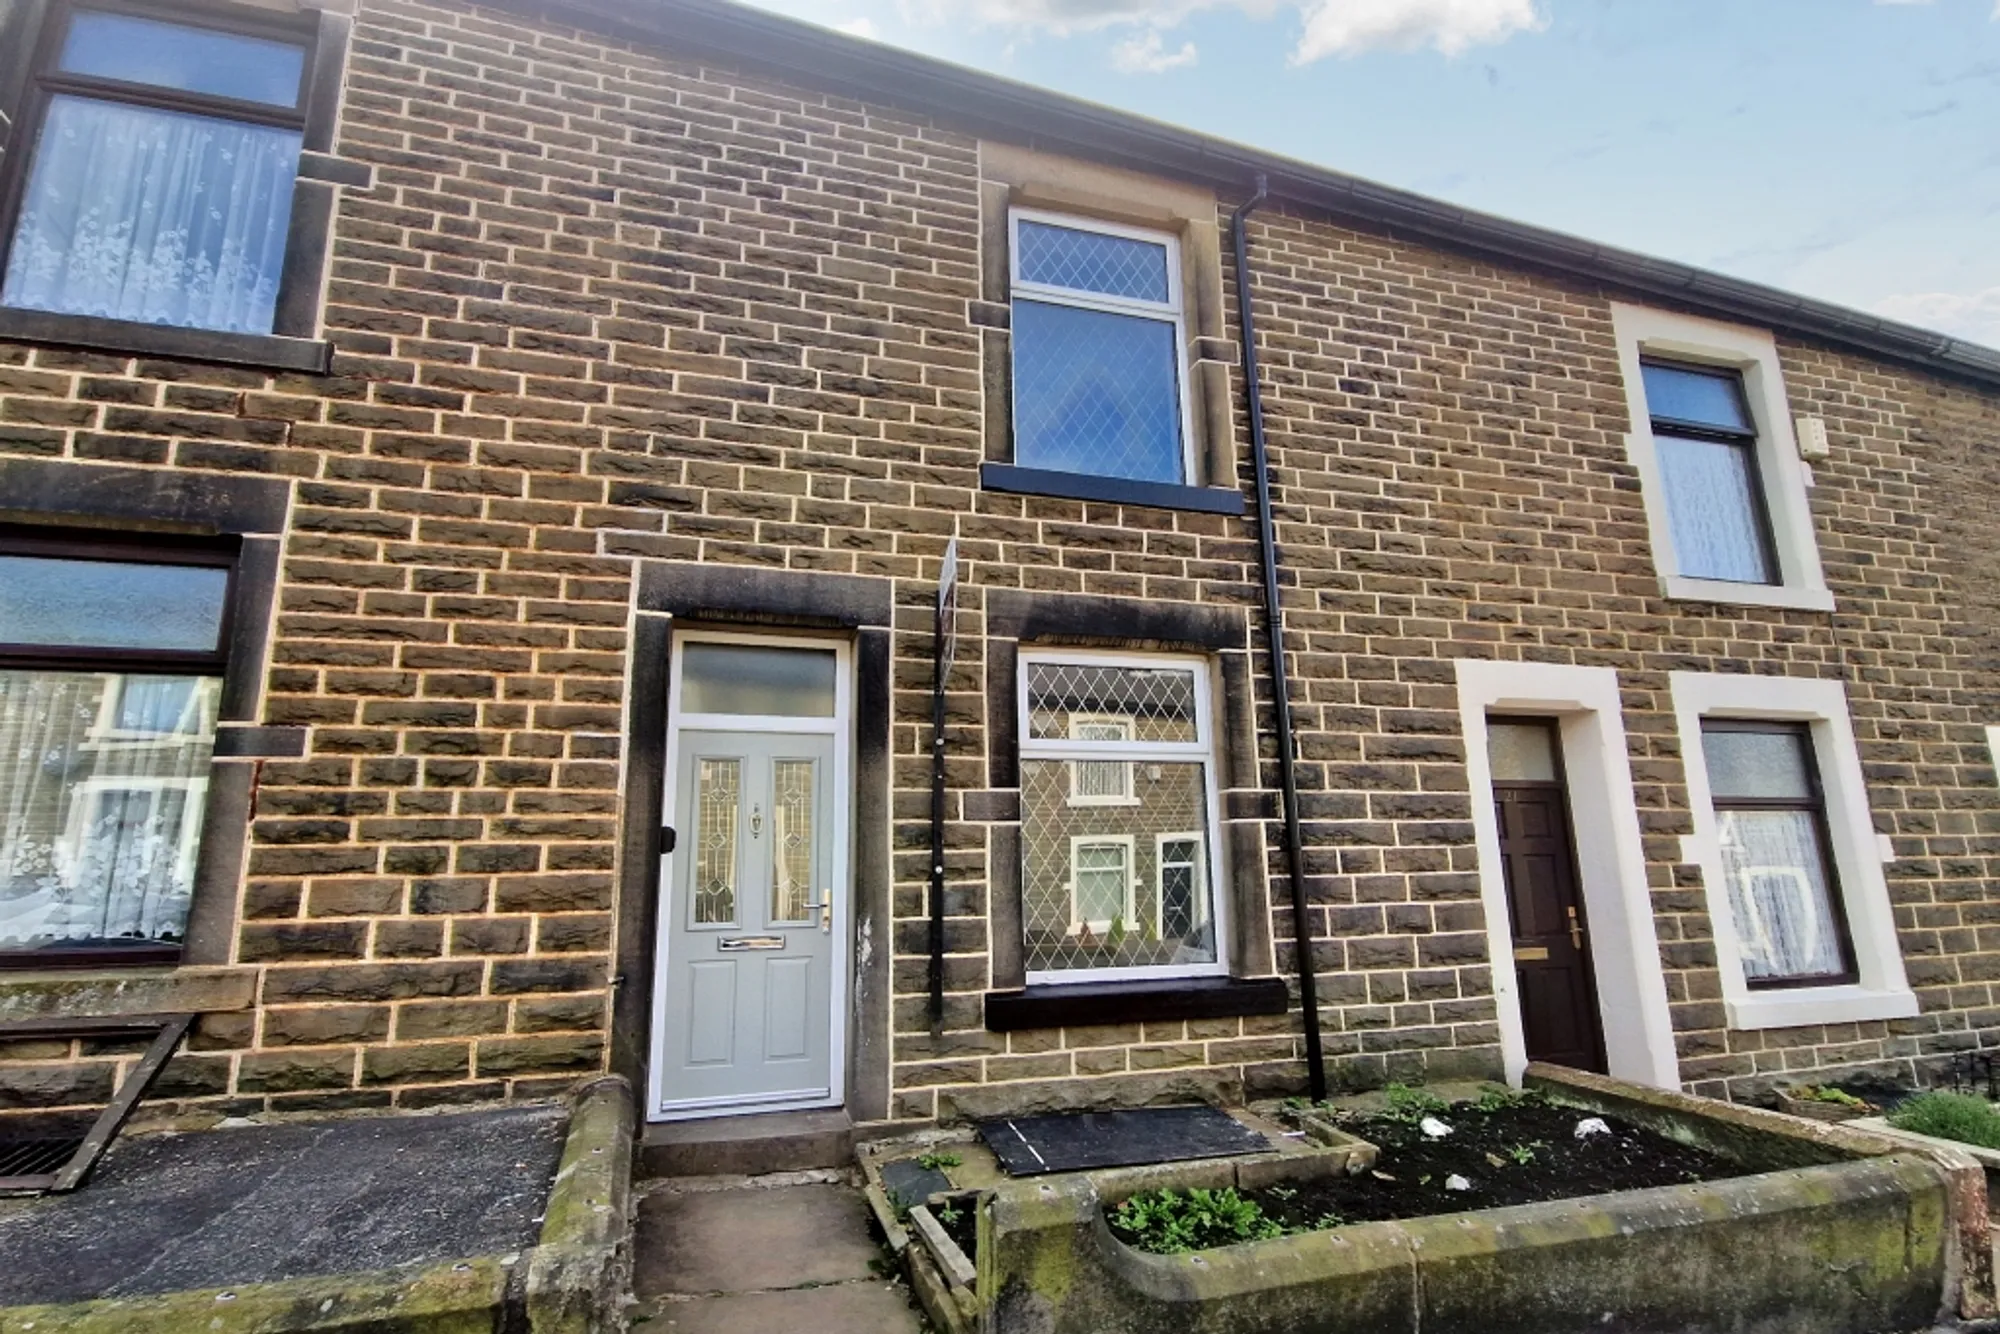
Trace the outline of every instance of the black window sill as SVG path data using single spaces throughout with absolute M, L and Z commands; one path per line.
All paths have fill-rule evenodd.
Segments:
M 0 951 L 0 980 L 10 972 L 117 967 L 175 967 L 182 961 L 183 951 L 180 945 L 147 942 L 128 945 L 88 945 L 71 947 L 53 946 L 40 949 Z
M 1144 506 L 1156 508 L 1240 516 L 1248 508 L 1241 492 L 1232 488 L 1190 486 L 1104 477 L 994 463 L 981 464 L 981 487 L 992 491 Z
M 326 374 L 331 366 L 332 345 L 320 340 L 202 330 L 16 308 L 0 307 L 0 339 L 47 343 L 132 355 L 150 355 L 271 370 Z
M 1033 986 L 1015 992 L 988 992 L 985 997 L 985 1027 L 996 1032 L 1093 1025 L 1176 1021 L 1285 1013 L 1291 1000 L 1286 983 L 1278 978 L 1249 979 L 1219 978 Z

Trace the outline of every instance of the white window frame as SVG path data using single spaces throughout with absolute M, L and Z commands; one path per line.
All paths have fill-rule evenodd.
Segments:
M 62 838 L 72 863 L 81 860 L 102 799 L 108 794 L 120 792 L 146 793 L 151 802 L 148 819 L 154 817 L 167 791 L 184 792 L 184 810 L 193 817 L 184 821 L 174 852 L 174 881 L 192 887 L 205 821 L 208 778 L 199 777 L 92 776 L 71 787 L 71 806 Z
M 1017 657 L 1015 689 L 1016 731 L 1019 761 L 1124 759 L 1135 762 L 1202 763 L 1207 832 L 1202 835 L 1208 900 L 1205 921 L 1213 922 L 1216 960 L 1201 964 L 1028 971 L 1024 980 L 1035 987 L 1228 975 L 1230 954 L 1229 921 L 1223 905 L 1219 859 L 1209 851 L 1217 846 L 1219 812 L 1213 715 L 1212 676 L 1207 659 L 1190 655 L 1114 653 L 1083 650 L 1041 650 L 1022 648 Z M 1030 666 L 1037 664 L 1101 666 L 1192 671 L 1196 732 L 1194 741 L 1079 742 L 1066 739 L 1033 737 L 1028 683 Z M 1129 835 L 1110 832 L 1071 837 L 1106 842 Z M 1071 881 L 1071 918 L 1075 918 L 1075 896 Z M 1075 853 L 1073 843 L 1070 865 L 1073 878 Z M 1128 875 L 1128 884 L 1136 878 L 1136 871 Z M 1022 839 L 1024 859 L 1028 839 Z
M 1875 832 L 1843 683 L 1839 681 L 1679 672 L 1669 674 L 1695 833 L 1683 839 L 1682 860 L 1701 866 L 1727 1018 L 1732 1029 L 1754 1030 L 1911 1017 L 1919 1012 L 1919 1002 L 1908 984 L 1883 867 L 1894 855 L 1886 837 Z M 1857 976 L 1854 983 L 1750 989 L 1744 972 L 1722 858 L 1720 828 L 1709 783 L 1702 725 L 1705 718 L 1807 723 L 1811 733 L 1838 890 L 1845 913 Z
M 1136 840 L 1133 834 L 1073 834 L 1070 839 L 1070 935 L 1080 935 L 1086 927 L 1096 935 L 1110 931 L 1111 919 L 1084 919 L 1081 914 L 1078 884 L 1081 851 L 1086 848 L 1119 847 L 1124 858 L 1122 919 L 1128 932 L 1137 930 L 1141 924 L 1136 920 Z
M 1985 728 L 1985 732 L 1990 756 L 1997 771 L 2000 771 L 2000 725 L 1990 725 Z
M 1207 878 L 1207 838 L 1197 830 L 1155 834 L 1154 845 L 1154 930 L 1156 934 L 1164 934 L 1164 872 L 1168 862 L 1164 855 L 1165 848 L 1169 843 L 1188 842 L 1195 845 L 1195 881 L 1198 886 Z M 1196 925 L 1209 921 L 1211 914 L 1203 910 L 1210 906 L 1197 901 Z M 1176 860 L 1175 866 L 1187 864 Z
M 1626 449 L 1640 479 L 1654 561 L 1668 598 L 1765 607 L 1833 611 L 1834 597 L 1825 584 L 1807 492 L 1812 483 L 1810 470 L 1799 455 L 1774 339 L 1769 332 L 1614 301 L 1610 308 L 1630 417 Z M 1755 460 L 1778 578 L 1775 584 L 1754 584 L 1682 575 L 1673 542 L 1669 504 L 1641 370 L 1642 356 L 1739 372 L 1755 432 Z
M 1066 803 L 1073 807 L 1111 807 L 1136 806 L 1140 804 L 1134 790 L 1134 767 L 1131 761 L 1071 760 L 1068 767 L 1069 794 Z M 1079 775 L 1084 765 L 1119 765 L 1121 776 L 1121 788 L 1116 794 L 1094 795 L 1083 793 Z M 1097 715 L 1071 715 L 1070 724 L 1073 733 L 1080 730 L 1079 725 L 1118 726 L 1122 734 L 1120 741 L 1129 742 L 1133 740 L 1133 727 L 1129 718 Z M 1076 739 L 1102 742 L 1105 738 L 1085 738 Z
M 1180 241 L 1173 233 L 1118 224 L 1084 216 L 1027 208 L 1010 208 L 1008 222 L 1008 255 L 1011 298 L 1024 298 L 1057 305 L 1150 319 L 1173 325 L 1174 353 L 1183 474 L 1175 485 L 1201 486 L 1190 390 L 1190 374 Z M 1023 280 L 1020 274 L 1019 225 L 1024 221 L 1135 240 L 1165 246 L 1168 289 L 1168 301 L 1154 302 Z M 1010 396 L 1016 384 L 1010 344 L 1009 365 Z M 1013 462 L 1021 464 L 1017 443 Z M 1095 472 L 1075 474 L 1083 476 L 1105 476 Z

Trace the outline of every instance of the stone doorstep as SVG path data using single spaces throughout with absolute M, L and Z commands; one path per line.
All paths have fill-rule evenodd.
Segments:
M 843 1108 L 727 1116 L 647 1124 L 639 1134 L 637 1175 L 644 1180 L 702 1176 L 749 1176 L 853 1166 L 857 1148 L 893 1123 L 855 1123 Z
M 495 1329 L 510 1308 L 538 1334 L 584 1334 L 615 1327 L 624 1303 L 630 1268 L 629 1204 L 633 1103 L 629 1086 L 618 1076 L 594 1079 L 575 1091 L 568 1132 L 536 1245 L 520 1256 L 480 1256 L 411 1270 L 378 1271 L 54 1306 L 0 1308 L 0 1334 L 128 1334 L 135 1329 L 155 1334 L 470 1334 Z

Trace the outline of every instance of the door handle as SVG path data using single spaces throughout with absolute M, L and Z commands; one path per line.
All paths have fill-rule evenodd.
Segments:
M 820 926 L 824 934 L 830 934 L 834 902 L 831 887 L 822 890 L 822 897 L 818 902 L 808 906 L 818 910 L 820 914 Z
M 1583 948 L 1583 938 L 1576 907 L 1572 905 L 1566 908 L 1569 935 L 1571 939 L 1573 949 L 1580 953 Z

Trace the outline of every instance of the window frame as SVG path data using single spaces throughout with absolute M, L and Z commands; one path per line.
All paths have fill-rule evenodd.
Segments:
M 309 8 L 290 13 L 215 0 L 176 0 L 175 4 L 130 0 L 23 0 L 28 9 L 17 30 L 29 35 L 17 70 L 4 75 L 12 87 L 0 85 L 0 111 L 11 117 L 11 130 L 0 144 L 0 274 L 4 274 L 50 103 L 59 94 L 299 130 L 302 139 L 273 325 L 269 332 L 237 332 L 0 305 L 0 337 L 196 359 L 258 368 L 325 374 L 331 365 L 331 346 L 317 336 L 332 214 L 332 185 L 370 183 L 372 170 L 328 157 L 339 100 L 340 67 L 351 22 L 344 17 Z M 303 52 L 300 90 L 292 108 L 61 71 L 56 68 L 73 16 L 82 9 L 295 44 Z
M 1832 612 L 1836 602 L 1825 582 L 1809 498 L 1812 471 L 1799 455 L 1775 340 L 1768 331 L 1612 301 L 1612 326 L 1628 408 L 1627 454 L 1638 475 L 1652 553 L 1663 593 L 1668 599 Z M 1733 371 L 1752 426 L 1753 502 L 1759 509 L 1775 581 L 1764 585 L 1683 574 L 1675 547 L 1654 425 L 1642 377 L 1646 362 L 1683 366 L 1693 370 Z M 1701 437 L 1690 427 L 1675 432 Z
M 228 571 L 215 649 L 209 652 L 0 643 L 0 671 L 33 671 L 133 675 L 215 677 L 226 690 L 242 585 L 242 541 L 235 537 L 205 538 L 41 530 L 0 523 L 0 555 L 224 568 Z M 180 964 L 188 944 L 185 932 L 180 942 L 160 942 L 109 949 L 55 945 L 33 950 L 0 949 L 0 977 L 11 971 L 115 965 L 147 966 Z M 201 801 L 203 828 L 189 856 L 199 859 L 201 842 L 213 832 L 207 806 L 212 780 L 204 777 L 195 788 L 189 779 L 189 802 Z M 119 789 L 158 786 L 164 781 L 141 778 L 106 782 Z M 88 778 L 78 788 L 91 786 Z
M 1080 858 L 1084 848 L 1116 847 L 1121 850 L 1124 859 L 1121 889 L 1123 906 L 1122 918 L 1128 931 L 1137 929 L 1136 884 L 1136 836 L 1130 833 L 1074 834 L 1070 836 L 1070 916 L 1069 935 L 1078 937 L 1086 928 L 1095 933 L 1108 932 L 1112 921 L 1082 918 L 1078 880 L 1081 873 Z
M 1066 801 L 1071 807 L 1111 807 L 1134 806 L 1140 804 L 1134 790 L 1133 762 L 1128 760 L 1070 760 L 1068 769 L 1069 791 Z M 1121 778 L 1120 791 L 1106 795 L 1082 794 L 1079 778 L 1083 766 L 1092 764 L 1109 765 L 1115 764 L 1120 767 Z M 1130 719 L 1105 715 L 1072 715 L 1070 721 L 1073 729 L 1079 723 L 1101 726 L 1117 723 L 1122 731 L 1121 743 L 1134 740 Z M 1076 738 L 1094 744 L 1103 744 L 1106 738 Z
M 1883 865 L 1895 857 L 1887 837 L 1876 833 L 1843 683 L 1837 680 L 1674 671 L 1669 678 L 1693 832 L 1683 838 L 1679 860 L 1700 867 L 1727 1024 L 1738 1031 L 1913 1017 L 1921 1006 L 1909 985 Z M 1703 723 L 1726 720 L 1799 723 L 1810 736 L 1826 818 L 1829 860 L 1838 909 L 1844 916 L 1856 977 L 1851 983 L 1815 979 L 1800 985 L 1750 987 L 1742 966 L 1720 851 L 1719 824 L 1708 776 Z
M 1179 237 L 1170 232 L 1112 222 L 1087 215 L 1010 205 L 1007 220 L 1008 309 L 1019 299 L 1169 323 L 1174 331 L 1174 352 L 1181 476 L 1172 482 L 1118 478 L 1099 472 L 1066 472 L 1023 464 L 1020 459 L 1017 358 L 1011 340 L 1008 349 L 1008 385 L 1011 459 L 1014 466 L 1125 485 L 1199 489 L 1203 484 L 1194 425 L 1189 363 L 1188 324 Z M 1157 303 L 1021 279 L 1019 229 L 1023 221 L 1161 245 L 1165 248 L 1168 300 Z
M 1759 558 L 1770 576 L 1762 581 L 1726 580 L 1713 576 L 1695 576 L 1703 579 L 1755 588 L 1781 587 L 1784 573 L 1773 531 L 1764 469 L 1758 455 L 1758 437 L 1740 369 L 1642 352 L 1640 366 L 1727 376 L 1751 429 L 1739 431 L 1675 418 L 1651 410 L 1649 401 L 1648 427 L 1658 454 L 1661 437 L 1734 446 L 1745 456 L 1750 487 L 1749 499 Z M 1662 487 L 1667 487 L 1662 470 Z
M 1717 816 L 1729 811 L 1799 811 L 1811 816 L 1815 837 L 1829 882 L 1832 926 L 1836 933 L 1842 967 L 1834 973 L 1753 979 L 1745 975 L 1745 986 L 1752 991 L 1771 991 L 1792 988 L 1850 985 L 1859 981 L 1843 889 L 1827 816 L 1821 760 L 1808 723 L 1729 715 L 1710 715 L 1700 721 L 1703 737 L 1719 733 L 1790 735 L 1804 743 L 1808 795 L 1804 799 L 1724 797 L 1711 794 L 1710 805 Z
M 1202 921 L 1213 924 L 1215 959 L 1201 964 L 1090 968 L 1047 971 L 1024 969 L 1025 986 L 1033 988 L 1129 982 L 1139 984 L 1164 980 L 1230 976 L 1232 940 L 1219 858 L 1212 853 L 1220 836 L 1217 738 L 1214 719 L 1213 674 L 1208 657 L 1184 654 L 1115 652 L 1073 648 L 1032 648 L 1024 644 L 1018 651 L 1014 668 L 1014 692 L 1017 762 L 1091 760 L 1201 764 L 1206 831 L 1202 836 L 1204 883 L 1208 899 Z M 1032 736 L 1028 669 L 1037 664 L 1182 670 L 1192 671 L 1196 738 L 1191 741 L 1080 742 Z M 1122 837 L 1135 839 L 1127 881 L 1128 902 L 1136 899 L 1136 838 L 1145 831 L 1070 836 L 1087 841 L 1108 841 Z M 1026 862 L 1028 810 L 1022 809 L 1022 860 Z M 1026 894 L 1027 881 L 1024 864 L 1018 893 Z M 1075 902 L 1072 878 L 1071 917 L 1075 922 Z M 1075 849 L 1072 844 L 1070 865 L 1073 878 Z

